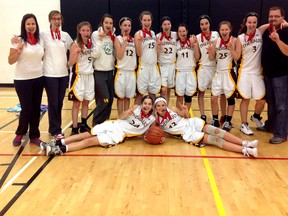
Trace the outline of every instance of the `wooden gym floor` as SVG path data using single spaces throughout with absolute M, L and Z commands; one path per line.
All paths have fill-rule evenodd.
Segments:
M 288 215 L 288 174 L 287 170 L 288 162 L 287 142 L 277 145 L 268 144 L 272 134 L 256 131 L 255 124 L 249 121 L 251 129 L 255 132 L 253 136 L 247 136 L 239 132 L 240 123 L 239 108 L 239 101 L 232 121 L 235 127 L 230 131 L 244 139 L 259 139 L 259 158 L 255 159 L 246 157 L 240 154 L 229 152 L 210 146 L 201 149 L 174 138 L 167 138 L 164 144 L 158 145 L 150 145 L 145 143 L 141 137 L 132 138 L 117 146 L 108 149 L 97 147 L 90 148 L 75 152 L 68 153 L 62 156 L 46 157 L 37 146 L 30 145 L 27 137 L 21 147 L 13 147 L 12 142 L 18 122 L 18 118 L 15 113 L 10 113 L 6 111 L 8 107 L 15 107 L 18 101 L 14 88 L 0 88 L 0 215 L 101 215 L 123 215 L 184 216 L 197 215 L 265 215 L 269 216 Z M 71 114 L 71 103 L 65 98 L 63 110 L 63 129 L 66 136 L 70 134 Z M 43 113 L 40 126 L 42 140 L 47 141 L 51 139 L 47 132 L 48 122 L 48 113 Z M 205 100 L 207 111 L 207 116 L 211 119 L 209 92 Z M 194 116 L 199 116 L 199 109 L 197 103 L 197 99 L 193 99 Z M 249 116 L 253 113 L 254 101 L 250 101 Z M 117 118 L 115 102 L 111 118 Z M 46 94 L 44 94 L 42 103 L 47 104 Z M 266 111 L 262 114 L 264 121 L 267 117 Z M 170 104 L 175 104 L 175 97 L 173 96 Z M 89 112 L 96 106 L 92 103 Z

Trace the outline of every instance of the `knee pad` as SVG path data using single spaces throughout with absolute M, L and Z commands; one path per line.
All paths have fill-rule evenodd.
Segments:
M 227 99 L 228 105 L 235 105 L 235 98 L 229 98 Z
M 225 140 L 217 136 L 212 135 L 208 135 L 207 140 L 208 143 L 206 144 L 210 144 L 216 146 L 220 148 L 222 148 L 223 145 L 225 141 L 223 141 Z
M 207 125 L 206 133 L 210 135 L 218 136 L 219 137 L 223 139 L 224 138 L 224 134 L 227 132 L 225 130 L 215 127 L 211 125 Z
M 190 96 L 184 95 L 184 101 L 187 103 L 191 103 L 192 101 L 192 96 Z

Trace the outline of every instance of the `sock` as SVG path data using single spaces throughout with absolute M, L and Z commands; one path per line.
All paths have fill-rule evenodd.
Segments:
M 84 125 L 88 124 L 87 123 L 87 118 L 81 118 L 82 122 L 80 122 Z
M 253 116 L 259 120 L 261 120 L 260 114 L 258 114 L 254 113 Z
M 232 116 L 226 116 L 226 121 L 231 122 L 232 118 Z
M 65 145 L 63 145 L 59 147 L 60 149 L 63 153 L 67 152 L 67 146 Z
M 212 115 L 213 117 L 213 119 L 218 120 L 218 115 Z
M 65 139 L 62 139 L 60 140 L 62 145 L 65 145 Z

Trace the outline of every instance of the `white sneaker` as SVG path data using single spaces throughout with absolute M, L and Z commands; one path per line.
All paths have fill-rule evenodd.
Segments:
M 46 147 L 49 145 L 50 146 L 55 146 L 56 144 L 56 140 L 53 139 L 49 142 L 42 142 L 40 143 L 40 147 L 42 151 L 46 151 Z
M 245 147 L 242 149 L 242 154 L 243 152 L 244 156 L 248 156 L 248 157 L 252 156 L 256 158 L 258 155 L 258 149 L 256 148 L 249 148 Z
M 252 115 L 250 118 L 250 120 L 254 122 L 255 124 L 256 122 L 257 128 L 260 128 L 264 126 L 265 124 L 262 122 L 261 121 L 262 117 L 260 117 L 260 120 L 256 118 Z
M 46 156 L 61 155 L 64 153 L 61 151 L 59 146 L 53 146 L 47 145 L 46 148 Z
M 244 140 L 242 144 L 243 147 L 257 148 L 257 146 L 259 142 L 258 140 L 248 141 L 249 140 Z
M 253 135 L 253 132 L 249 127 L 247 123 L 241 123 L 241 126 L 240 131 L 245 134 L 248 135 Z

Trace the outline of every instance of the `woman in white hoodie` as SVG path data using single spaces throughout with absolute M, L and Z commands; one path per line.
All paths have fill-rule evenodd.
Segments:
M 101 20 L 100 26 L 97 31 L 92 32 L 92 39 L 94 46 L 93 51 L 91 56 L 95 58 L 94 65 L 95 93 L 95 98 L 97 106 L 94 110 L 93 115 L 93 126 L 101 123 L 110 118 L 112 108 L 114 89 L 114 80 L 113 76 L 115 63 L 114 45 L 113 45 L 115 37 L 115 28 L 113 28 L 114 21 L 112 15 L 108 14 L 104 14 Z

